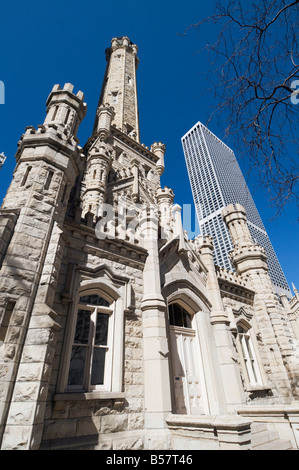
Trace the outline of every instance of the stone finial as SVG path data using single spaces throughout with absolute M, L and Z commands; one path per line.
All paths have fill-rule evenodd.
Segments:
M 185 252 L 189 250 L 185 241 L 185 236 L 183 228 L 182 219 L 181 214 L 182 208 L 180 205 L 176 204 L 173 206 L 174 218 L 174 238 L 178 238 L 179 239 L 179 243 L 178 252 Z

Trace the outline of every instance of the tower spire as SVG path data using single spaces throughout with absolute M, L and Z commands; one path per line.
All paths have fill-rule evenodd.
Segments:
M 112 123 L 123 132 L 129 135 L 140 142 L 139 123 L 138 106 L 136 80 L 136 72 L 139 61 L 137 57 L 138 47 L 130 41 L 129 37 L 119 37 L 111 39 L 111 47 L 106 49 L 106 55 L 107 65 L 98 108 L 102 105 L 111 105 L 114 109 L 114 115 Z M 98 117 L 96 117 L 94 130 L 97 130 Z

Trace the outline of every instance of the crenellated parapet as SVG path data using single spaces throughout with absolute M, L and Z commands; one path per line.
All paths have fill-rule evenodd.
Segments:
M 213 237 L 209 235 L 199 235 L 194 238 L 194 239 L 190 241 L 196 251 L 201 252 L 202 250 L 207 251 L 212 255 L 213 255 L 214 245 L 213 241 Z
M 231 271 L 219 266 L 216 266 L 216 272 L 219 279 L 222 279 L 243 287 L 250 287 L 250 283 L 249 278 L 247 275 L 243 276 L 233 271 Z
M 82 91 L 78 91 L 76 95 L 73 92 L 73 85 L 69 83 L 66 83 L 62 90 L 59 84 L 55 84 L 46 102 L 47 108 L 47 115 L 44 123 L 45 127 L 54 124 L 62 128 L 65 134 L 69 136 L 76 136 L 79 125 L 85 116 L 88 107 L 84 101 L 84 95 Z
M 78 170 L 82 170 L 80 162 L 82 150 L 78 145 L 79 142 L 77 136 L 78 128 L 86 114 L 87 106 L 84 100 L 84 94 L 80 91 L 76 94 L 73 93 L 73 85 L 66 83 L 62 90 L 59 84 L 54 86 L 46 102 L 47 108 L 47 113 L 43 124 L 38 126 L 36 130 L 33 126 L 27 126 L 18 144 L 18 150 L 16 154 L 16 159 L 19 164 L 19 159 L 37 159 L 39 152 L 35 150 L 35 155 L 32 155 L 32 148 L 42 147 L 46 145 L 55 150 L 59 149 L 62 154 L 75 157 L 75 163 L 79 166 Z M 53 154 L 52 163 L 58 166 L 60 165 L 64 166 L 64 159 L 56 159 Z

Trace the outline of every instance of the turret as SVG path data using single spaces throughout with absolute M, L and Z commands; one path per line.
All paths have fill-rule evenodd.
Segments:
M 231 254 L 231 259 L 234 266 L 240 274 L 242 274 L 250 270 L 261 269 L 268 273 L 267 257 L 264 248 L 253 242 L 252 238 L 247 225 L 246 212 L 243 206 L 239 204 L 231 204 L 222 210 L 222 217 L 228 228 L 233 242 L 234 248 Z
M 54 86 L 46 102 L 47 106 L 46 117 L 43 124 L 36 129 L 32 126 L 27 126 L 18 144 L 18 149 L 15 157 L 17 162 L 12 182 L 2 205 L 2 210 L 14 210 L 24 206 L 29 196 L 39 193 L 41 197 L 46 197 L 48 202 L 54 204 L 62 204 L 65 210 L 70 191 L 77 176 L 83 170 L 83 158 L 82 149 L 78 145 L 77 133 L 79 125 L 86 114 L 87 107 L 84 101 L 84 95 L 80 90 L 76 95 L 72 92 L 73 85 L 67 84 L 62 88 L 58 85 Z
M 84 187 L 82 197 L 82 215 L 84 216 L 87 212 L 91 212 L 97 218 L 101 213 L 101 207 L 105 200 L 107 185 L 108 175 L 111 162 L 111 150 L 104 142 L 100 142 L 97 146 L 92 148 L 87 157 L 87 165 L 84 180 Z
M 40 438 L 36 439 L 36 432 L 45 409 L 48 384 L 44 379 L 44 374 L 27 374 L 28 387 L 35 393 L 27 395 L 25 401 L 22 392 L 22 375 L 28 364 L 24 344 L 28 338 L 29 344 L 39 344 L 38 353 L 31 354 L 30 365 L 37 371 L 43 363 L 50 371 L 49 358 L 56 339 L 55 333 L 60 327 L 55 321 L 56 315 L 53 304 L 65 244 L 62 234 L 62 228 L 65 217 L 70 191 L 77 177 L 83 169 L 83 155 L 76 136 L 78 127 L 86 112 L 83 93 L 72 94 L 73 86 L 67 83 L 62 90 L 59 85 L 55 85 L 47 101 L 47 114 L 43 125 L 38 126 L 37 130 L 29 126 L 21 138 L 16 156 L 17 164 L 12 182 L 2 205 L 0 213 L 1 218 L 0 239 L 5 241 L 5 246 L 0 245 L 0 318 L 1 340 L 4 344 L 3 354 L 0 358 L 0 367 L 3 371 L 1 379 L 0 394 L 5 405 L 0 409 L 0 438 L 4 434 L 3 448 L 10 448 L 9 436 L 14 432 L 23 449 L 34 449 L 38 447 Z M 26 408 L 32 411 L 22 423 L 22 431 L 16 430 L 14 421 L 11 417 L 15 408 L 23 416 Z
M 161 142 L 157 143 L 155 142 L 151 147 L 151 151 L 159 158 L 156 164 L 157 171 L 160 177 L 163 173 L 165 168 L 164 161 L 164 156 L 166 148 L 166 146 L 162 143 Z
M 106 56 L 107 64 L 105 77 L 99 102 L 98 109 L 103 105 L 113 106 L 114 112 L 111 123 L 125 133 L 140 142 L 138 107 L 136 81 L 136 72 L 138 65 L 138 59 L 137 57 L 138 47 L 134 44 L 126 37 L 119 37 L 112 39 L 110 48 L 106 49 Z M 97 115 L 95 122 L 94 133 L 98 127 L 99 115 Z
M 47 108 L 47 115 L 44 123 L 45 127 L 52 127 L 63 132 L 66 137 L 76 137 L 79 125 L 83 119 L 86 113 L 86 105 L 84 102 L 84 94 L 80 91 L 75 95 L 73 92 L 73 84 L 68 83 L 64 85 L 63 90 L 57 83 L 53 88 L 46 102 Z

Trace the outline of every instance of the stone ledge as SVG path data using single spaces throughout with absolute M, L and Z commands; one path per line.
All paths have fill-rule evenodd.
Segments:
M 238 415 L 178 415 L 172 414 L 167 417 L 166 421 L 169 427 L 173 427 L 200 428 L 205 428 L 209 429 L 214 428 L 218 429 L 223 428 L 232 428 L 237 429 L 250 426 L 251 422 L 247 419 Z
M 68 438 L 63 438 L 50 440 L 46 440 L 41 443 L 40 450 L 70 450 L 78 448 L 81 449 L 85 447 L 90 448 L 88 447 L 93 447 L 97 445 L 99 440 L 99 435 L 97 434 L 95 435 L 87 436 L 83 436 Z
M 97 391 L 95 392 L 80 392 L 56 393 L 53 397 L 53 401 L 57 402 L 58 401 L 76 401 L 97 400 L 108 400 L 123 401 L 125 398 L 125 392 L 113 392 Z
M 299 415 L 299 402 L 296 403 L 285 405 L 284 404 L 280 405 L 250 406 L 242 408 L 238 408 L 237 411 L 238 414 L 245 417 L 246 416 L 250 417 L 257 416 L 262 416 L 262 417 L 274 415 L 280 416 L 293 415 Z
M 188 445 L 188 449 L 193 449 L 217 448 L 221 450 L 247 450 L 251 449 L 251 421 L 245 418 L 235 415 L 171 415 L 167 417 L 166 421 L 170 430 L 173 434 L 173 438 L 177 440 L 181 448 Z

